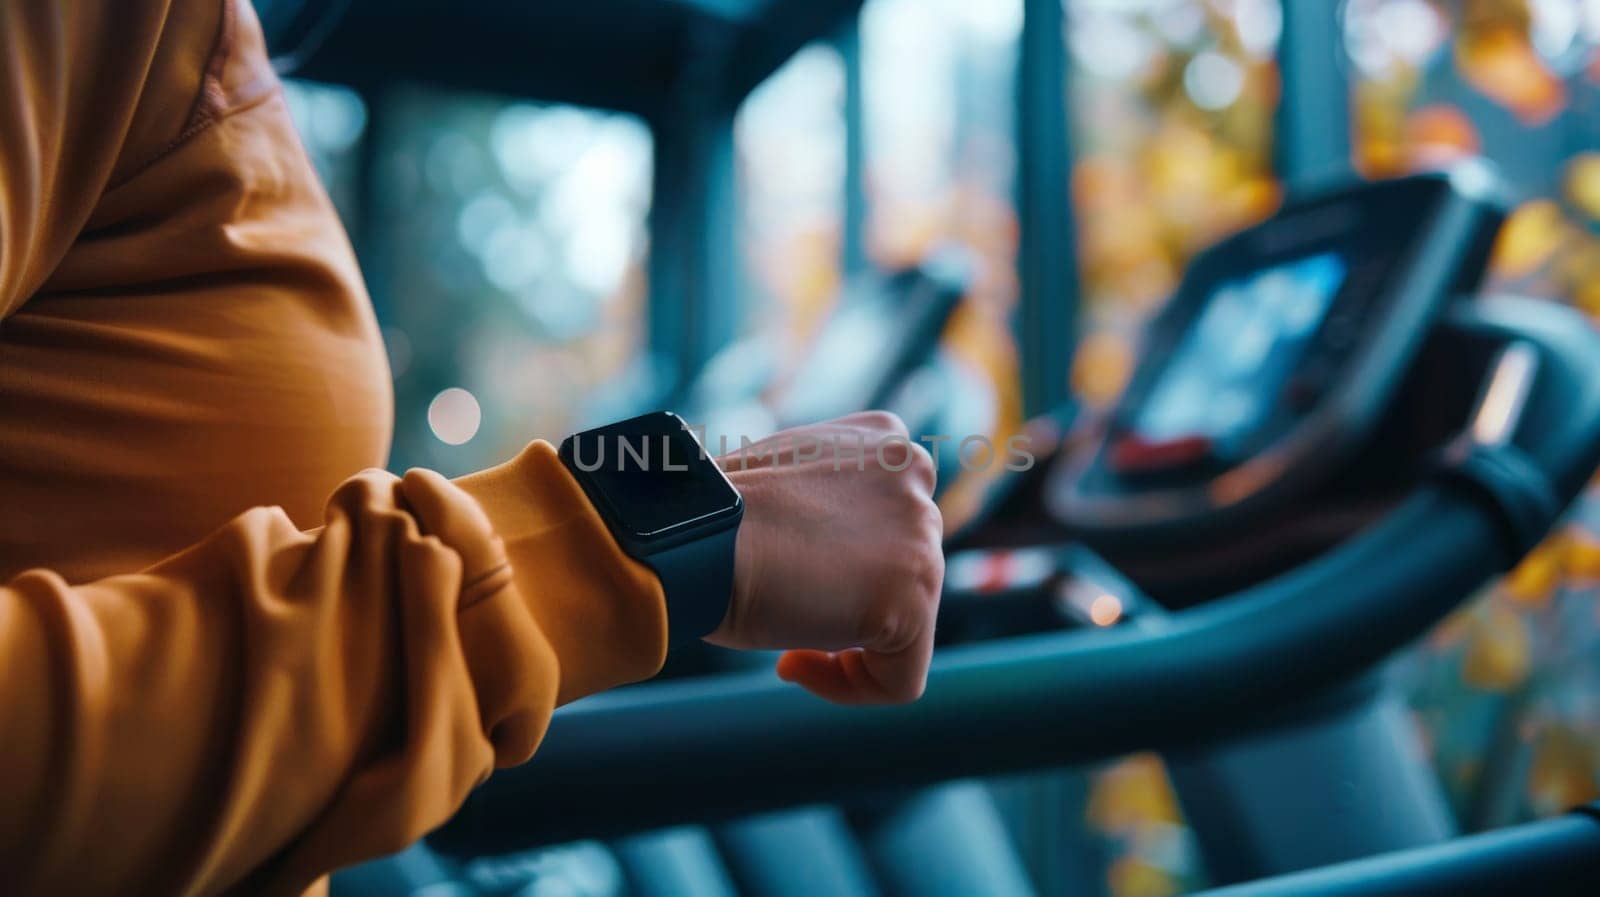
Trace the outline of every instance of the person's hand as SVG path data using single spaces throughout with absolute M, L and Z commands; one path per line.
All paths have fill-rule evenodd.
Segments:
M 925 448 L 909 440 L 904 424 L 892 413 L 867 412 L 780 433 L 717 459 L 744 498 L 745 512 L 737 538 L 735 584 L 728 614 L 708 642 L 738 649 L 789 649 L 778 659 L 777 674 L 830 701 L 851 704 L 910 702 L 923 693 L 933 646 L 935 617 L 943 579 L 942 520 L 933 499 L 934 465 Z

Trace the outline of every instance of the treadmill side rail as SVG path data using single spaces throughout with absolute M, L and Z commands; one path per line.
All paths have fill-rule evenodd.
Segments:
M 1544 897 L 1591 897 L 1600 883 L 1600 815 L 1600 807 L 1592 806 L 1587 810 L 1515 827 L 1493 831 L 1441 844 L 1335 865 L 1311 871 L 1203 892 L 1195 897 L 1485 897 L 1522 894 Z

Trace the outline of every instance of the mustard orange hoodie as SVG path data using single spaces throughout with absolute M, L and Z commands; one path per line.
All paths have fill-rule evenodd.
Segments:
M 666 650 L 666 610 L 654 576 L 622 554 L 548 445 L 536 442 L 504 465 L 454 481 L 424 470 L 399 478 L 377 470 L 387 455 L 393 401 L 382 347 L 350 247 L 297 139 L 246 0 L 5 0 L 0 3 L 0 895 L 301 894 L 335 867 L 401 848 L 441 822 L 493 768 L 528 759 L 557 704 L 655 672 Z

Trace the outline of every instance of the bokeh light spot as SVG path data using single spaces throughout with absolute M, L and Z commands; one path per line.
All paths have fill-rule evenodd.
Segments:
M 1113 595 L 1106 593 L 1096 597 L 1091 604 L 1089 610 L 1090 619 L 1095 625 L 1103 627 L 1111 626 L 1121 618 L 1123 610 L 1121 601 Z
M 461 445 L 471 440 L 477 433 L 481 424 L 481 408 L 475 396 L 467 390 L 457 387 L 442 390 L 430 403 L 427 415 L 429 426 L 436 438 L 448 445 Z

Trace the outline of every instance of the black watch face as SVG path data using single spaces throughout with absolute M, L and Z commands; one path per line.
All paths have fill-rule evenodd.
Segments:
M 738 510 L 740 497 L 710 457 L 703 457 L 700 444 L 678 416 L 659 411 L 575 435 L 563 448 L 570 462 L 587 480 L 589 486 L 608 507 L 614 522 L 620 524 L 632 537 L 642 540 L 658 539 L 694 528 Z

